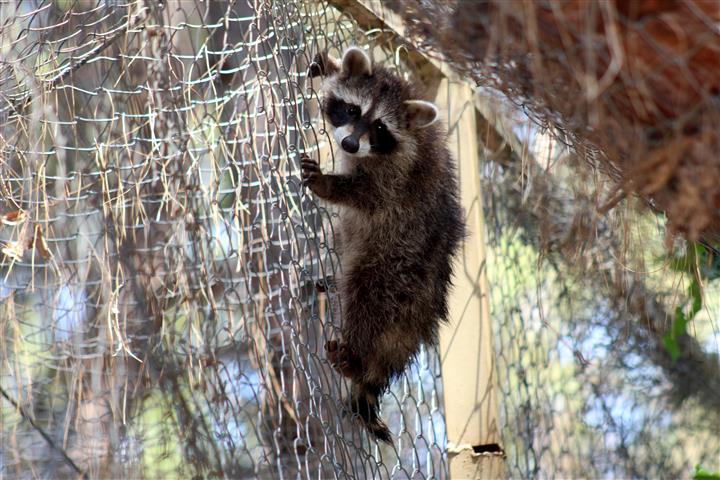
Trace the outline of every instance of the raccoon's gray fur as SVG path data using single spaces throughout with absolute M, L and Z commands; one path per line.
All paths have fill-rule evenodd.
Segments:
M 372 63 L 362 49 L 349 48 L 340 62 L 326 55 L 317 56 L 309 73 L 313 76 L 322 75 L 322 109 L 337 142 L 342 173 L 322 174 L 317 162 L 305 156 L 302 161 L 304 183 L 320 198 L 341 206 L 342 276 L 338 283 L 342 308 L 342 339 L 326 344 L 327 355 L 336 369 L 352 381 L 350 408 L 376 438 L 390 443 L 390 432 L 378 415 L 378 400 L 393 378 L 399 376 L 418 352 L 422 343 L 435 344 L 440 322 L 448 319 L 447 294 L 451 282 L 452 258 L 460 244 L 464 231 L 462 210 L 459 203 L 455 168 L 446 144 L 446 133 L 436 121 L 438 113 L 435 105 L 420 100 L 414 87 L 382 66 Z

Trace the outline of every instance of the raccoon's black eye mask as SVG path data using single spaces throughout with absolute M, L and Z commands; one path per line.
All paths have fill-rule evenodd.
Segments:
M 383 154 L 391 153 L 397 145 L 397 141 L 382 121 L 378 119 L 372 123 L 369 133 L 370 146 L 373 152 L 380 153 L 385 153 Z
M 333 97 L 329 97 L 324 103 L 324 111 L 331 123 L 336 128 L 349 123 L 359 118 L 361 113 L 360 107 L 356 105 L 350 104 L 340 99 Z
M 381 119 L 376 119 L 372 121 L 368 119 L 362 118 L 360 107 L 356 105 L 346 102 L 336 97 L 330 96 L 324 102 L 323 109 L 326 116 L 332 125 L 336 128 L 350 124 L 354 125 L 354 133 L 359 136 L 367 132 L 371 150 L 375 153 L 386 154 L 392 152 L 397 145 L 398 142 Z

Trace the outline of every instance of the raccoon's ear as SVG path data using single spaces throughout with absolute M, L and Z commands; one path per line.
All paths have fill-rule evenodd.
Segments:
M 410 100 L 404 102 L 407 110 L 407 116 L 409 124 L 413 128 L 423 128 L 432 125 L 438 118 L 438 110 L 436 106 L 430 102 L 419 100 Z
M 371 62 L 367 54 L 361 49 L 357 47 L 351 47 L 345 51 L 342 60 L 342 73 L 349 77 L 361 75 L 370 75 L 372 71 Z
M 312 79 L 318 76 L 330 76 L 340 72 L 340 64 L 338 60 L 324 52 L 315 55 L 309 69 L 309 74 Z

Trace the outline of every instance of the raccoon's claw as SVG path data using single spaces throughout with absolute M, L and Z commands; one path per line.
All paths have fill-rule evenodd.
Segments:
M 315 179 L 321 175 L 322 175 L 319 163 L 315 160 L 304 154 L 301 157 L 301 164 L 302 176 L 303 184 L 307 186 Z
M 354 377 L 356 373 L 356 362 L 353 361 L 352 357 L 345 344 L 334 340 L 326 342 L 325 349 L 327 353 L 327 357 L 334 369 L 344 376 L 349 377 Z
M 315 288 L 318 293 L 323 293 L 327 292 L 331 290 L 335 287 L 335 282 L 333 277 L 329 276 L 315 282 Z

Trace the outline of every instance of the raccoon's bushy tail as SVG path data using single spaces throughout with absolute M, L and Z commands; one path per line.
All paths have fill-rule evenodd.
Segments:
M 358 417 L 370 434 L 379 440 L 388 443 L 392 443 L 391 435 L 387 426 L 381 419 L 378 414 L 379 404 L 379 397 L 384 389 L 372 386 L 352 383 L 351 394 L 349 401 L 349 410 Z

